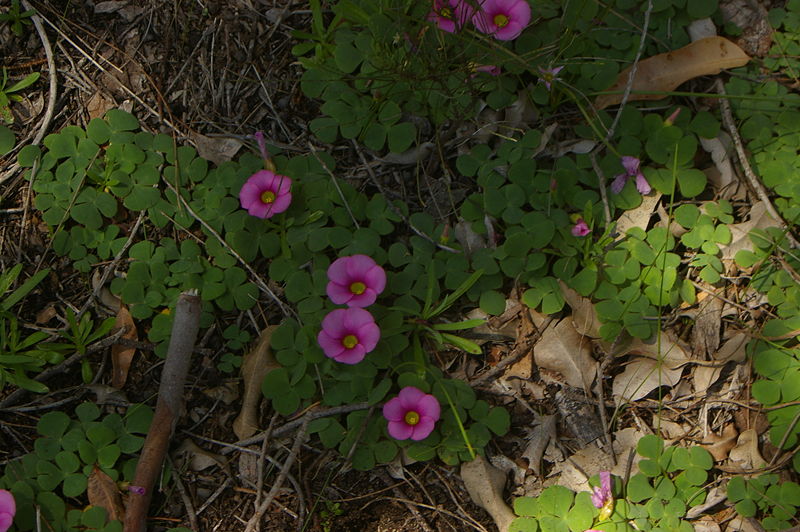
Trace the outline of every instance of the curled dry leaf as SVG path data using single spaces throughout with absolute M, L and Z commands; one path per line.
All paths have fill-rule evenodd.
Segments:
M 118 389 L 122 388 L 125 384 L 132 360 L 136 352 L 135 348 L 125 346 L 115 343 L 112 347 L 111 353 L 112 359 L 112 386 Z M 125 305 L 121 305 L 117 314 L 115 325 L 115 329 L 125 328 L 126 330 L 122 337 L 131 340 L 137 340 L 137 330 L 133 319 Z
M 491 516 L 501 532 L 505 532 L 509 529 L 510 523 L 517 517 L 503 499 L 503 491 L 507 476 L 501 471 L 485 460 L 482 456 L 478 455 L 473 461 L 463 463 L 461 467 L 461 477 L 470 496 L 474 502 L 486 510 Z
M 530 431 L 527 437 L 528 443 L 521 457 L 526 459 L 528 463 L 528 468 L 534 472 L 538 477 L 542 474 L 541 463 L 545 451 L 550 441 L 555 441 L 556 437 L 556 417 L 553 415 L 545 415 L 540 417 L 540 423 Z
M 735 447 L 729 452 L 729 458 L 732 463 L 744 470 L 758 469 L 766 466 L 768 464 L 761 455 L 758 446 L 758 433 L 753 429 L 749 429 L 744 431 L 740 434 Z
M 676 339 L 673 333 L 669 331 L 663 331 L 657 339 L 646 341 L 636 338 L 628 345 L 627 345 L 622 353 L 618 353 L 617 356 L 625 354 L 634 354 L 644 356 L 660 362 L 670 369 L 677 369 L 692 361 L 688 354 L 688 350 L 680 340 Z
M 656 211 L 662 196 L 660 192 L 642 196 L 642 203 L 636 208 L 625 211 L 619 218 L 616 229 L 620 235 L 624 235 L 632 228 L 637 227 L 646 230 L 649 225 L 651 218 Z
M 566 285 L 562 280 L 558 281 L 564 299 L 572 310 L 572 321 L 577 331 L 582 335 L 594 338 L 600 338 L 599 329 L 601 324 L 598 318 L 592 301 L 588 298 L 582 296 L 574 290 Z
M 575 327 L 572 317 L 566 317 L 553 325 L 549 326 L 543 333 L 541 338 L 534 347 L 534 361 L 539 367 L 559 373 L 570 386 L 589 391 L 595 376 L 595 362 L 591 355 L 591 348 L 589 339 L 578 332 Z
M 231 160 L 241 148 L 243 144 L 240 140 L 234 138 L 222 137 L 210 137 L 197 133 L 192 133 L 191 138 L 197 148 L 198 153 L 201 157 L 211 161 L 218 165 Z
M 637 71 L 632 84 L 632 91 L 628 100 L 657 100 L 666 97 L 668 92 L 672 91 L 684 82 L 699 76 L 718 74 L 721 70 L 745 65 L 750 59 L 748 55 L 734 43 L 721 37 L 716 36 L 701 39 L 674 51 L 656 55 L 640 61 L 637 66 Z M 600 95 L 595 101 L 595 105 L 599 110 L 622 102 L 623 92 L 628 83 L 632 67 L 628 67 L 620 73 L 615 84 L 607 90 L 618 93 Z
M 206 469 L 215 465 L 227 470 L 227 460 L 223 456 L 212 453 L 200 447 L 196 443 L 187 437 L 182 443 L 178 450 L 179 454 L 184 452 L 189 466 L 192 471 L 201 471 Z
M 752 251 L 754 245 L 752 241 L 749 237 L 750 232 L 754 229 L 765 229 L 768 227 L 776 227 L 780 228 L 780 224 L 771 217 L 767 212 L 766 205 L 761 200 L 752 205 L 749 215 L 750 217 L 748 221 L 736 224 L 728 225 L 731 232 L 731 242 L 727 246 L 721 247 L 723 261 L 732 260 L 738 251 L 743 250 L 747 250 Z
M 713 457 L 715 461 L 720 462 L 728 458 L 729 451 L 736 445 L 738 437 L 738 433 L 734 423 L 728 423 L 723 429 L 722 435 L 718 435 L 711 433 L 706 437 L 706 441 L 701 444 Z
M 124 517 L 125 511 L 121 495 L 114 480 L 95 465 L 87 480 L 87 494 L 90 505 L 104 508 L 110 520 L 117 520 L 124 521 Z
M 270 346 L 271 336 L 278 326 L 267 326 L 262 332 L 255 347 L 245 355 L 241 368 L 244 388 L 242 407 L 238 416 L 233 424 L 234 432 L 240 440 L 252 436 L 258 429 L 258 404 L 262 397 L 261 386 L 264 377 L 271 371 L 280 367 L 273 355 Z

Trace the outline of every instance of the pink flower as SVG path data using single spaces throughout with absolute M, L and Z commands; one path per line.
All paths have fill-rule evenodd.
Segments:
M 433 9 L 428 15 L 427 20 L 436 24 L 438 28 L 446 32 L 453 33 L 461 29 L 473 15 L 474 11 L 468 0 L 433 0 Z
M 549 91 L 553 82 L 561 80 L 557 75 L 564 67 L 562 66 L 545 69 L 538 67 L 539 74 L 538 81 L 543 82 Z
M 375 348 L 380 337 L 380 329 L 375 323 L 372 315 L 366 310 L 359 308 L 335 309 L 327 314 L 322 322 L 322 329 L 318 335 L 318 342 L 326 356 L 344 364 L 355 364 L 364 359 L 366 354 Z
M 11 527 L 16 511 L 16 505 L 14 497 L 9 491 L 0 488 L 0 532 L 6 532 Z
M 400 440 L 411 439 L 417 441 L 427 438 L 433 430 L 435 423 L 440 417 L 440 406 L 437 400 L 433 395 L 427 394 L 412 386 L 407 386 L 402 389 L 397 396 L 384 404 L 383 409 L 383 416 L 388 420 L 388 433 L 394 438 Z
M 637 190 L 642 194 L 648 194 L 652 189 L 640 169 L 640 159 L 630 156 L 622 156 L 621 163 L 626 172 L 617 175 L 612 183 L 611 188 L 614 193 L 620 193 L 630 177 L 634 177 Z
M 601 486 L 593 488 L 593 492 L 591 495 L 591 499 L 594 506 L 599 509 L 604 507 L 612 497 L 611 490 L 611 479 L 609 471 L 603 471 L 599 473 Z
M 251 176 L 242 187 L 239 194 L 241 204 L 251 215 L 261 218 L 270 218 L 276 214 L 283 212 L 288 208 L 292 200 L 291 187 L 292 180 L 286 176 L 280 175 L 268 170 L 260 170 Z
M 496 65 L 483 65 L 475 67 L 475 72 L 483 72 L 495 77 L 500 75 L 501 71 L 500 67 Z M 473 74 L 473 78 L 476 75 L 476 74 Z
M 571 232 L 572 235 L 578 237 L 583 237 L 589 234 L 591 230 L 586 222 L 581 218 L 579 218 L 576 224 L 572 227 Z
M 481 4 L 480 10 L 476 12 L 472 19 L 473 23 L 481 32 L 492 35 L 499 40 L 506 41 L 516 39 L 531 20 L 531 9 L 527 0 L 484 0 Z
M 328 269 L 327 274 L 330 281 L 327 285 L 326 291 L 330 299 L 336 304 L 345 304 L 350 307 L 366 307 L 374 303 L 378 295 L 384 290 L 386 283 L 386 275 L 383 269 L 369 256 L 360 254 L 351 256 L 342 257 L 334 261 Z

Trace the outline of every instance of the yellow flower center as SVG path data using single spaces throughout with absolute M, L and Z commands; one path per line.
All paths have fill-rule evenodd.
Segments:
M 260 198 L 262 202 L 266 204 L 270 204 L 275 201 L 276 196 L 274 192 L 268 190 L 262 193 Z
M 409 425 L 414 426 L 418 424 L 420 420 L 420 417 L 418 413 L 414 411 L 410 411 L 405 414 L 404 419 L 405 423 Z
M 494 24 L 500 28 L 502 28 L 506 26 L 509 22 L 509 20 L 507 16 L 503 14 L 498 14 L 494 16 L 493 20 Z
M 451 19 L 452 19 L 452 10 L 448 7 L 442 7 L 439 12 L 439 15 L 444 18 Z
M 350 290 L 352 294 L 359 295 L 363 294 L 364 293 L 366 289 L 366 285 L 364 283 L 360 282 L 353 282 L 350 286 Z
M 342 344 L 345 348 L 350 349 L 354 348 L 358 343 L 358 338 L 354 335 L 348 335 L 343 338 L 342 339 Z

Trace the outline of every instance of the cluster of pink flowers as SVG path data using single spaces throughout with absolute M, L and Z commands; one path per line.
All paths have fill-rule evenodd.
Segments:
M 367 354 L 375 348 L 380 338 L 380 330 L 370 312 L 364 309 L 375 302 L 378 295 L 384 290 L 386 283 L 386 273 L 371 257 L 358 254 L 337 259 L 329 267 L 327 273 L 329 282 L 325 290 L 333 303 L 347 305 L 348 308 L 334 310 L 327 314 L 322 322 L 322 328 L 318 335 L 318 342 L 326 356 L 344 364 L 356 364 L 364 359 Z
M 441 30 L 452 33 L 462 29 L 470 20 L 480 32 L 490 35 L 499 40 L 506 41 L 516 39 L 530 22 L 531 16 L 531 8 L 527 0 L 433 0 L 433 8 L 427 19 L 435 23 Z

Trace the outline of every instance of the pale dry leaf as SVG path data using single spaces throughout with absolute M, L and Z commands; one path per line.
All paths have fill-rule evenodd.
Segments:
M 90 505 L 104 508 L 110 520 L 117 520 L 124 521 L 125 509 L 122 501 L 122 497 L 115 481 L 108 475 L 96 466 L 94 466 L 87 480 L 87 494 Z
M 471 222 L 463 221 L 463 220 L 456 223 L 454 229 L 454 237 L 461 245 L 464 253 L 466 257 L 469 257 L 476 251 L 487 247 L 484 237 L 473 230 Z
M 108 110 L 116 107 L 115 103 L 112 99 L 105 96 L 102 91 L 97 90 L 88 100 L 85 104 L 85 108 L 88 115 L 89 120 L 96 118 L 102 118 Z
M 597 142 L 593 140 L 583 139 L 574 139 L 560 142 L 556 147 L 554 157 L 556 158 L 560 158 L 571 153 L 580 154 L 585 154 L 591 152 L 597 144 Z
M 47 305 L 36 314 L 35 321 L 37 325 L 42 325 L 48 322 L 57 315 L 57 311 L 53 303 Z
M 662 435 L 664 439 L 675 440 L 680 439 L 688 435 L 691 430 L 692 429 L 668 419 L 656 413 L 653 420 L 653 428 Z
M 749 233 L 754 229 L 759 229 L 763 230 L 769 227 L 780 227 L 780 224 L 773 219 L 767 212 L 765 204 L 761 201 L 757 201 L 751 208 L 749 214 L 750 218 L 745 222 L 736 224 L 728 225 L 731 233 L 731 243 L 726 246 L 721 246 L 722 260 L 732 260 L 738 251 L 743 250 L 754 250 L 754 245 L 749 237 Z
M 200 447 L 191 439 L 186 438 L 178 449 L 178 453 L 184 453 L 188 459 L 188 465 L 192 471 L 201 471 L 216 465 L 224 469 L 227 465 L 227 460 L 222 456 L 206 450 Z
M 655 192 L 653 194 L 642 196 L 642 202 L 638 207 L 623 212 L 617 223 L 616 229 L 620 235 L 624 235 L 632 228 L 637 227 L 643 230 L 647 230 L 651 219 L 656 210 L 662 195 L 661 193 Z
M 711 297 L 706 298 L 698 307 L 698 311 L 695 318 L 695 322 L 692 331 L 692 352 L 696 358 L 704 360 L 718 349 L 720 342 L 721 319 L 724 303 L 721 298 L 723 289 L 716 290 L 709 285 L 704 287 Z
M 545 128 L 544 132 L 542 134 L 539 145 L 535 148 L 530 158 L 534 158 L 545 150 L 556 129 L 557 129 L 559 125 L 556 121 Z
M 688 354 L 688 349 L 682 341 L 676 338 L 674 334 L 670 331 L 662 331 L 660 335 L 655 339 L 646 342 L 638 338 L 633 339 L 617 356 L 625 354 L 635 354 L 647 357 L 658 361 L 664 364 L 668 369 L 675 369 L 687 364 L 692 361 Z
M 599 331 L 601 324 L 595 311 L 594 305 L 590 299 L 582 296 L 574 290 L 566 285 L 562 280 L 558 281 L 564 299 L 572 310 L 572 321 L 577 331 L 582 335 L 597 339 L 600 336 Z
M 463 463 L 461 467 L 461 477 L 468 492 L 473 501 L 489 513 L 501 532 L 506 532 L 516 516 L 503 499 L 503 492 L 506 481 L 504 473 L 485 460 L 482 456 L 478 455 L 473 461 Z
M 695 532 L 722 532 L 720 526 L 716 523 L 712 517 L 707 516 L 703 518 L 698 520 L 697 520 L 692 523 Z
M 120 298 L 112 294 L 108 288 L 108 280 L 101 287 L 100 285 L 103 274 L 101 267 L 94 270 L 91 281 L 93 292 L 97 294 L 97 296 L 103 306 L 115 313 L 119 312 L 120 307 L 122 304 Z
M 112 363 L 112 387 L 120 389 L 125 385 L 132 360 L 136 352 L 135 348 L 125 346 L 116 343 L 112 345 L 111 353 Z M 136 341 L 138 339 L 136 326 L 130 313 L 125 305 L 121 305 L 116 317 L 115 324 L 115 329 L 125 328 L 126 330 L 122 338 Z
M 687 26 L 687 32 L 690 36 L 690 40 L 694 42 L 704 38 L 716 36 L 717 35 L 716 28 L 712 20 L 708 18 L 694 20 Z
M 701 446 L 707 450 L 711 454 L 715 461 L 720 462 L 728 458 L 729 452 L 736 444 L 739 435 L 734 423 L 729 423 L 723 427 L 723 431 L 721 435 L 717 435 L 713 433 L 708 434 Z
M 735 447 L 729 452 L 729 458 L 732 463 L 744 470 L 757 469 L 764 467 L 768 464 L 762 457 L 758 448 L 758 435 L 755 429 L 747 429 L 740 434 Z
M 725 532 L 764 532 L 763 526 L 755 526 L 758 524 L 750 521 L 751 519 L 737 516 L 733 520 L 729 521 Z
M 529 432 L 526 438 L 528 442 L 521 456 L 528 461 L 528 469 L 532 470 L 539 477 L 542 473 L 541 464 L 544 453 L 550 441 L 555 441 L 556 437 L 556 416 L 552 415 L 545 415 L 540 418 L 540 423 L 531 430 Z
M 715 363 L 715 366 L 699 366 L 694 369 L 693 380 L 695 392 L 701 395 L 705 395 L 709 387 L 717 381 L 722 372 L 724 364 L 730 361 L 741 362 L 745 360 L 746 356 L 745 348 L 750 338 L 747 334 L 737 331 L 727 338 L 720 348 L 712 354 L 712 358 Z
M 510 129 L 525 130 L 529 129 L 538 120 L 538 112 L 531 102 L 531 90 L 519 90 L 517 99 L 509 106 L 504 110 L 504 125 Z
M 258 404 L 262 397 L 261 386 L 263 380 L 269 372 L 280 367 L 274 356 L 270 347 L 271 336 L 278 326 L 267 326 L 262 332 L 257 343 L 244 357 L 241 369 L 244 389 L 242 405 L 240 412 L 233 424 L 234 432 L 240 440 L 252 436 L 258 429 Z
M 234 382 L 226 382 L 224 384 L 203 390 L 203 394 L 215 400 L 219 400 L 228 406 L 239 399 L 239 390 L 237 384 Z
M 241 452 L 239 456 L 237 477 L 246 482 L 256 484 L 259 473 L 258 463 L 259 465 L 259 455 L 257 454 Z M 259 448 L 256 446 L 251 446 L 251 450 L 259 453 Z
M 671 369 L 667 365 L 650 358 L 638 357 L 628 364 L 623 372 L 614 377 L 612 388 L 612 392 L 617 405 L 635 401 L 644 397 L 654 390 L 663 386 L 672 387 L 679 383 L 683 368 Z
M 638 464 L 642 457 L 636 451 L 639 440 L 648 433 L 633 427 L 629 427 L 618 431 L 613 434 L 613 441 L 612 445 L 614 454 L 617 458 L 615 466 L 610 469 L 611 473 L 625 479 L 627 475 L 631 475 L 639 473 Z M 633 456 L 630 471 L 627 470 L 628 459 L 632 452 Z
M 693 507 L 687 511 L 686 518 L 689 519 L 695 519 L 701 515 L 707 510 L 726 500 L 727 498 L 727 489 L 719 486 L 715 486 L 709 490 L 709 491 L 704 502 L 701 504 Z
M 555 465 L 551 474 L 559 476 L 557 484 L 577 492 L 590 490 L 588 478 L 602 471 L 611 471 L 613 464 L 610 455 L 604 450 L 594 445 L 589 445 L 582 448 L 573 454 L 566 460 Z
M 710 181 L 715 190 L 722 193 L 722 198 L 728 198 L 732 196 L 735 191 L 735 184 L 739 182 L 736 178 L 731 160 L 730 138 L 726 132 L 721 132 L 718 137 L 710 139 L 699 137 L 700 143 L 703 149 L 710 154 L 715 166 L 719 173 L 715 178 Z
M 221 164 L 232 159 L 243 145 L 242 141 L 235 138 L 225 137 L 208 137 L 199 133 L 192 133 L 190 137 L 197 149 L 199 156 L 203 158 L 211 161 L 217 165 Z
M 501 471 L 507 475 L 511 472 L 514 485 L 519 486 L 523 484 L 526 476 L 527 470 L 526 468 L 522 467 L 513 460 L 502 454 L 499 454 L 490 456 L 490 463 Z
M 543 332 L 542 336 L 533 349 L 535 363 L 541 368 L 557 372 L 563 377 L 566 383 L 573 387 L 589 391 L 595 376 L 595 361 L 591 356 L 592 351 L 589 339 L 578 332 L 571 317 L 567 317 L 551 325 Z
M 668 92 L 672 91 L 684 82 L 699 76 L 718 74 L 721 70 L 745 65 L 751 59 L 736 44 L 724 38 L 716 36 L 698 40 L 674 51 L 660 54 L 639 61 L 628 101 L 643 100 L 658 100 L 666 97 Z M 622 101 L 623 93 L 627 85 L 632 67 L 628 67 L 619 74 L 616 82 L 609 90 L 617 94 L 601 94 L 595 101 L 595 106 L 599 109 L 618 104 Z

